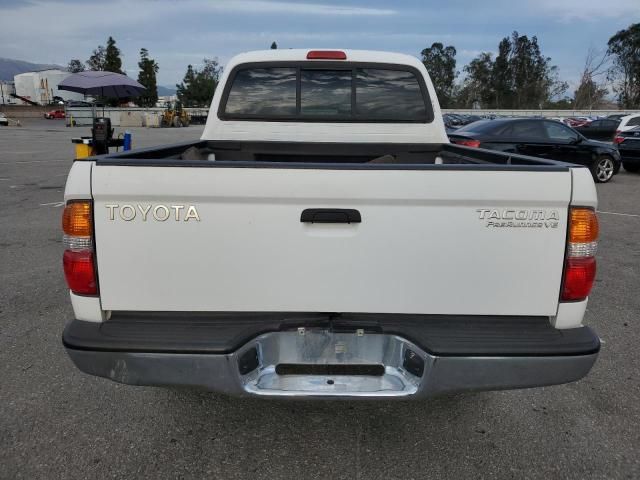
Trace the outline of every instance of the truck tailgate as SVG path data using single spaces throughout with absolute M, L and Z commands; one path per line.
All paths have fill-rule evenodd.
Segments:
M 557 309 L 563 265 L 571 184 L 570 170 L 405 170 L 285 168 L 209 168 L 97 165 L 92 172 L 98 278 L 103 310 L 170 311 L 278 311 L 402 313 L 484 315 L 554 315 Z M 361 223 L 301 223 L 301 211 L 314 208 L 358 209 Z

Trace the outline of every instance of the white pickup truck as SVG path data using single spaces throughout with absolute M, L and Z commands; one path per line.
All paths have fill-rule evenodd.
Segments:
M 414 57 L 384 52 L 362 51 L 273 50 L 241 54 L 230 61 L 215 93 L 204 133 L 199 141 L 96 157 L 74 163 L 66 184 L 64 218 L 64 269 L 75 317 L 65 328 L 62 341 L 75 365 L 84 372 L 127 384 L 193 386 L 233 395 L 296 397 L 420 397 L 456 391 L 520 388 L 565 383 L 587 375 L 601 348 L 598 336 L 582 322 L 594 277 L 598 230 L 595 187 L 588 169 L 563 163 L 449 144 L 432 83 L 423 65 Z

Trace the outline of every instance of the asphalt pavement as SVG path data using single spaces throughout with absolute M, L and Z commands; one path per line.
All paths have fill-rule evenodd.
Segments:
M 184 478 L 427 479 L 529 478 L 552 479 L 640 479 L 640 380 L 640 176 L 622 171 L 611 183 L 598 186 L 601 229 L 597 282 L 589 303 L 585 322 L 595 328 L 603 340 L 601 355 L 589 376 L 573 384 L 528 390 L 463 394 L 416 402 L 295 402 L 229 398 L 200 391 L 126 386 L 80 373 L 67 357 L 59 339 L 65 324 L 73 315 L 61 268 L 62 253 L 60 223 L 64 185 L 74 152 L 70 137 L 88 134 L 88 129 L 66 129 L 61 121 L 25 120 L 22 128 L 0 127 L 0 479 L 134 478 Z M 194 126 L 181 129 L 132 129 L 134 146 L 148 146 L 198 138 L 203 127 Z

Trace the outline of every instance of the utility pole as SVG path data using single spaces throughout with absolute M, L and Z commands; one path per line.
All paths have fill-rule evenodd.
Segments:
M 2 105 L 6 104 L 5 103 L 5 100 L 3 87 L 3 83 L 1 82 L 0 82 L 0 92 L 2 100 Z

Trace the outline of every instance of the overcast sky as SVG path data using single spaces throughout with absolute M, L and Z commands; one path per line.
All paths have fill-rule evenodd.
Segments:
M 530 36 L 537 35 L 543 51 L 559 67 L 561 77 L 574 84 L 579 77 L 586 53 L 590 46 L 604 51 L 608 37 L 640 19 L 640 0 L 484 0 L 478 1 L 426 0 L 384 2 L 376 0 L 364 1 L 335 0 L 307 2 L 256 0 L 106 0 L 0 0 L 0 56 L 34 62 L 66 65 L 71 58 L 87 59 L 98 44 L 104 44 L 109 34 L 114 37 L 123 54 L 123 65 L 129 75 L 136 77 L 139 49 L 145 46 L 160 65 L 158 84 L 172 86 L 181 80 L 188 64 L 199 65 L 203 57 L 216 58 L 223 64 L 237 52 L 268 48 L 274 39 L 280 48 L 354 48 L 398 51 L 418 56 L 422 49 L 436 41 L 455 46 L 458 51 L 458 70 L 481 51 L 496 51 L 499 40 L 514 30 Z

